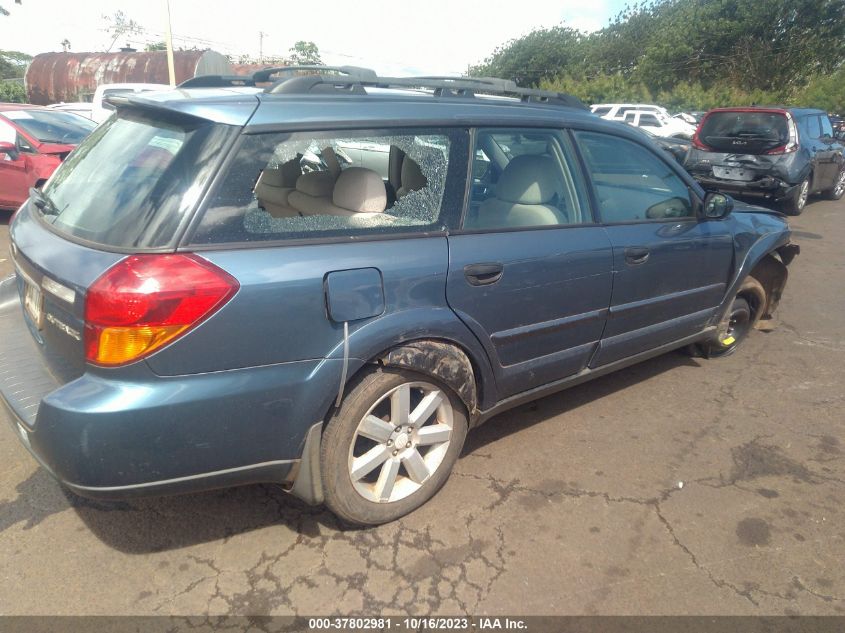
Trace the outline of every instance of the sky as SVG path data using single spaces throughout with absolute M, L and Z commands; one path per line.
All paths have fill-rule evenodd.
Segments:
M 459 75 L 489 55 L 497 46 L 537 28 L 561 24 L 589 32 L 604 27 L 628 2 L 624 0 L 379 0 L 319 0 L 293 3 L 288 0 L 240 0 L 236 2 L 216 2 L 212 0 L 170 0 L 170 13 L 175 47 L 210 48 L 224 54 L 259 56 L 259 33 L 263 31 L 263 55 L 284 57 L 297 39 L 315 42 L 325 63 L 332 65 L 357 65 L 373 68 L 382 75 L 403 74 Z M 163 40 L 166 21 L 166 0 L 23 0 L 20 6 L 12 0 L 0 0 L 11 15 L 0 18 L 0 49 L 21 51 L 30 54 L 62 50 L 61 41 L 70 40 L 72 52 L 105 51 L 112 41 L 105 17 L 120 11 L 143 27 L 144 34 L 122 37 L 114 44 L 113 51 L 128 43 L 142 51 L 145 43 Z

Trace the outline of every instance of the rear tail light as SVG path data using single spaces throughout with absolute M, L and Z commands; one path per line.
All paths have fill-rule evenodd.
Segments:
M 789 136 L 787 143 L 772 149 L 766 152 L 767 155 L 781 155 L 795 152 L 799 149 L 798 140 L 798 134 L 796 125 L 792 115 L 788 112 L 784 112 L 787 122 Z
M 767 155 L 777 155 L 786 154 L 794 152 L 798 150 L 798 144 L 788 144 L 773 149 L 766 152 Z
M 104 366 L 115 366 L 130 363 L 146 356 L 184 334 L 210 316 L 225 304 L 240 289 L 237 280 L 206 260 L 192 254 L 151 254 L 130 256 L 116 264 L 95 281 L 88 290 L 85 307 L 85 341 L 86 359 L 91 363 Z
M 697 126 L 692 139 L 692 146 L 700 150 L 711 151 L 711 148 L 702 142 L 700 138 L 700 132 L 705 122 L 709 116 L 708 112 L 702 119 Z
M 709 151 L 711 148 L 703 143 L 700 139 L 697 130 L 693 137 L 692 142 L 693 147 L 697 149 L 702 150 Z

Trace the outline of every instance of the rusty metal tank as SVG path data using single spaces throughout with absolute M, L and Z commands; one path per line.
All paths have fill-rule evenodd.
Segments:
M 35 56 L 28 67 L 25 77 L 25 82 L 29 103 L 43 105 L 61 102 L 89 101 L 98 85 L 116 83 L 169 83 L 166 52 L 162 51 L 147 52 L 81 53 L 45 53 Z M 197 51 L 174 51 L 175 78 L 177 84 L 194 76 L 210 74 L 227 74 L 231 72 L 228 59 L 222 54 L 209 50 Z

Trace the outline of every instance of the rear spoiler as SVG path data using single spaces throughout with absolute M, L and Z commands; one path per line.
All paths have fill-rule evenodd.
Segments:
M 104 101 L 112 105 L 116 108 L 136 108 L 140 110 L 153 111 L 179 117 L 189 117 L 195 120 L 209 121 L 226 125 L 245 126 L 260 103 L 257 96 L 250 94 L 242 95 L 242 98 L 235 101 L 228 100 L 227 108 L 220 108 L 208 107 L 207 101 L 203 99 L 191 98 L 184 94 L 179 96 L 177 92 L 166 93 L 173 97 L 166 100 L 153 99 L 152 95 L 161 93 L 140 93 L 132 95 L 116 95 L 107 97 Z

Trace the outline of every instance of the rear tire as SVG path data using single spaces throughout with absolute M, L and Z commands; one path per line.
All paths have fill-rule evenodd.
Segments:
M 810 177 L 809 177 L 795 187 L 791 195 L 784 200 L 781 204 L 781 210 L 788 215 L 797 216 L 801 214 L 806 206 L 809 197 Z
M 431 498 L 447 480 L 463 446 L 467 431 L 466 407 L 454 392 L 431 377 L 402 369 L 380 368 L 369 372 L 357 380 L 327 424 L 322 437 L 320 461 L 326 505 L 341 519 L 355 525 L 376 525 L 395 520 L 415 510 Z
M 833 188 L 824 192 L 823 195 L 827 200 L 840 200 L 845 194 L 845 166 L 843 166 L 838 175 L 837 181 L 835 183 Z
M 753 277 L 747 277 L 737 293 L 719 329 L 722 333 L 719 338 L 701 343 L 697 346 L 701 355 L 707 358 L 716 358 L 730 355 L 743 343 L 761 317 L 767 301 L 765 290 L 758 280 Z

